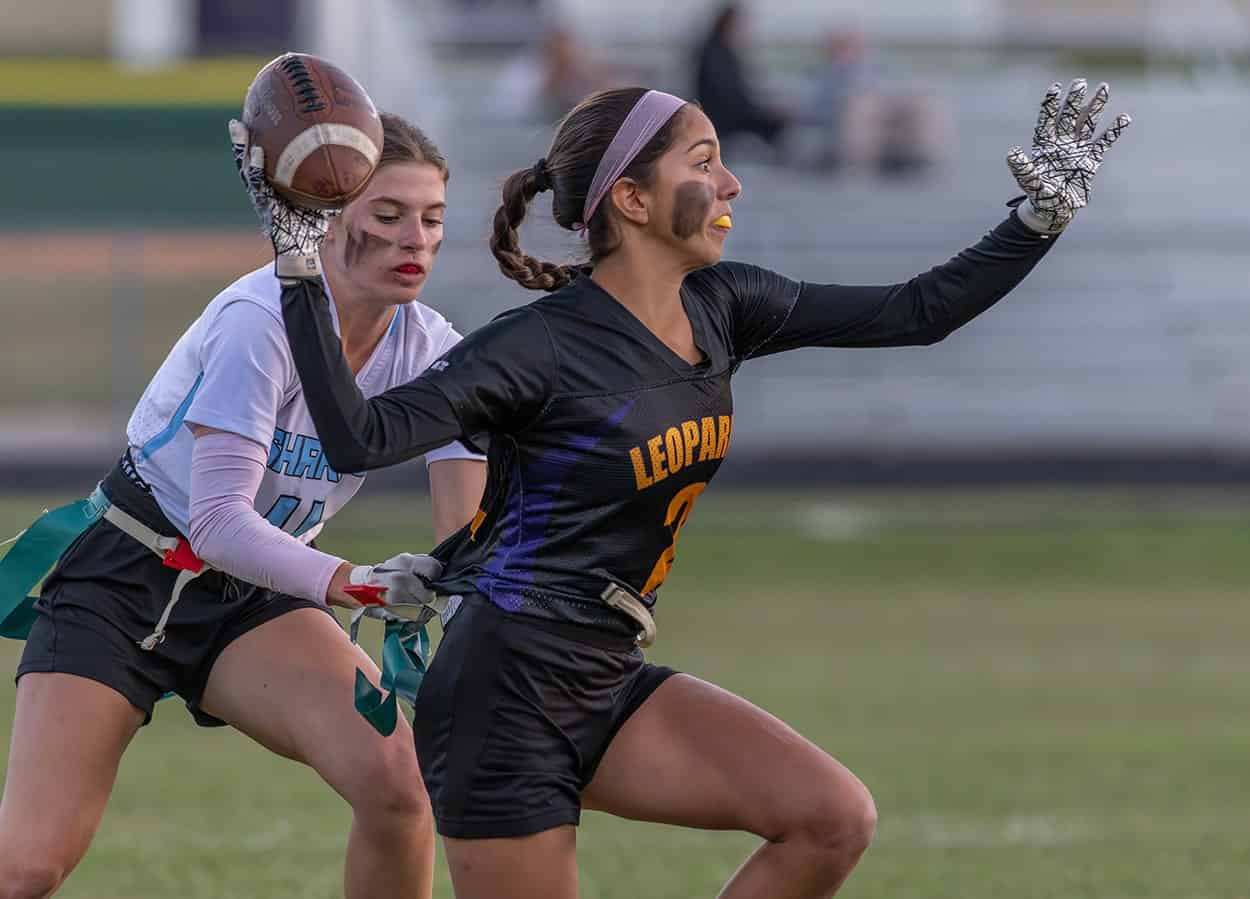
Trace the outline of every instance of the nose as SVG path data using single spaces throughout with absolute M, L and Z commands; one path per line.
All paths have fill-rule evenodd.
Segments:
M 728 168 L 724 168 L 724 182 L 721 186 L 721 198 L 725 200 L 733 200 L 740 196 L 742 192 L 742 184 Z
M 401 249 L 407 251 L 418 251 L 424 249 L 429 243 L 430 238 L 422 221 L 418 218 L 410 221 L 400 234 L 398 243 Z

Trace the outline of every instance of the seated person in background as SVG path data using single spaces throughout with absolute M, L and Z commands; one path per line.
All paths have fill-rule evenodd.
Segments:
M 787 116 L 758 99 L 754 91 L 751 78 L 740 52 L 743 30 L 743 15 L 739 4 L 731 3 L 723 7 L 714 19 L 709 31 L 700 43 L 695 54 L 695 97 L 717 130 L 722 141 L 731 140 L 739 134 L 752 134 L 776 148 L 779 144 L 787 125 Z
M 821 131 L 817 162 L 820 167 L 830 169 L 843 166 L 876 171 L 881 174 L 904 174 L 919 171 L 936 162 L 947 133 L 945 102 L 928 90 L 889 85 L 887 71 L 870 56 L 862 32 L 852 29 L 830 31 L 823 44 L 824 63 L 814 80 L 811 98 L 801 120 Z
M 633 73 L 620 72 L 594 58 L 572 29 L 564 25 L 556 24 L 535 44 L 505 66 L 497 79 L 492 102 L 493 112 L 497 117 L 524 120 L 540 119 L 554 121 L 585 95 L 615 86 L 634 77 Z

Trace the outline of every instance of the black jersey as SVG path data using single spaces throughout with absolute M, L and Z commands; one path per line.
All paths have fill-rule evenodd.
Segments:
M 439 591 L 481 594 L 506 610 L 593 623 L 592 607 L 608 622 L 597 599 L 609 581 L 623 583 L 651 605 L 672 564 L 681 529 L 730 448 L 733 429 L 732 376 L 745 360 L 803 346 L 854 347 L 918 345 L 936 342 L 995 303 L 1028 273 L 1054 242 L 1025 228 L 1013 214 L 990 234 L 943 265 L 901 284 L 869 287 L 805 284 L 753 266 L 726 261 L 688 275 L 680 294 L 703 362 L 693 365 L 682 359 L 584 272 L 566 287 L 504 314 L 460 342 L 416 380 L 366 401 L 350 375 L 317 281 L 284 289 L 284 318 L 305 396 L 330 465 L 345 472 L 394 464 L 457 438 L 489 433 L 489 477 L 481 512 L 451 545 Z M 637 628 L 619 615 L 618 628 Z

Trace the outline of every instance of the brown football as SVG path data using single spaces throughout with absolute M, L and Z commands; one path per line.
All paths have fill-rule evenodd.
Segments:
M 305 53 L 285 53 L 262 67 L 246 93 L 242 118 L 251 142 L 264 150 L 266 177 L 277 191 L 299 205 L 321 208 L 341 207 L 365 186 L 375 169 L 382 149 L 383 132 L 380 118 L 369 96 L 351 76 L 326 60 Z

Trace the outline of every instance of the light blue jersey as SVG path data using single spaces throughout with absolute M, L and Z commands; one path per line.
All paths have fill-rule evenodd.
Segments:
M 149 483 L 163 512 L 183 535 L 188 532 L 190 474 L 194 437 L 187 425 L 192 423 L 241 435 L 268 448 L 267 468 L 255 499 L 255 510 L 270 522 L 306 542 L 358 491 L 365 475 L 336 472 L 324 458 L 289 350 L 281 313 L 280 286 L 270 264 L 238 279 L 215 298 L 175 345 L 143 393 L 127 425 L 127 438 L 140 475 Z M 357 376 L 356 382 L 367 398 L 413 379 L 461 338 L 442 315 L 415 300 L 397 308 L 393 323 Z M 426 455 L 426 463 L 442 458 L 482 459 L 456 442 Z

